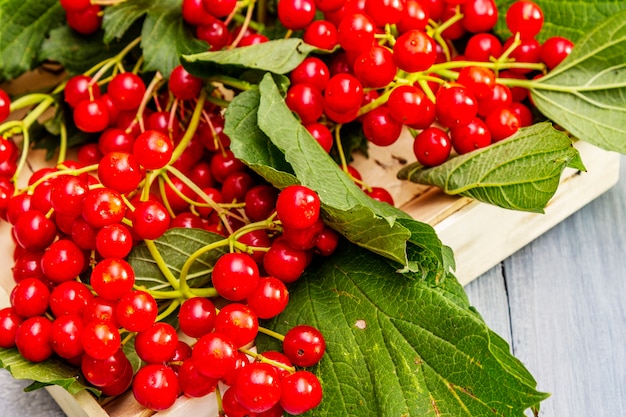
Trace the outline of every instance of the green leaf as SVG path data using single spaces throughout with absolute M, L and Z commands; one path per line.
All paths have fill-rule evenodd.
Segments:
M 252 169 L 278 188 L 282 188 L 298 183 L 291 165 L 286 161 L 283 153 L 276 147 L 259 127 L 257 121 L 257 116 L 260 99 L 260 94 L 258 90 L 248 90 L 237 95 L 232 101 L 226 111 L 224 132 L 231 138 L 231 149 L 236 156 L 243 161 Z
M 121 40 L 108 43 L 104 43 L 103 38 L 104 34 L 101 30 L 90 36 L 82 35 L 71 29 L 67 26 L 52 29 L 48 38 L 43 42 L 40 57 L 42 59 L 47 59 L 60 62 L 66 71 L 72 75 L 82 73 L 86 71 L 102 61 L 115 55 L 121 51 L 128 43 L 131 40 L 127 37 Z
M 269 41 L 264 43 L 238 48 L 207 52 L 182 56 L 182 62 L 186 69 L 194 75 L 207 78 L 216 75 L 224 74 L 235 76 L 250 69 L 279 74 L 285 74 L 291 71 L 307 57 L 309 53 L 318 49 L 305 43 L 300 38 L 290 38 Z
M 592 0 L 588 1 L 572 0 L 533 0 L 542 8 L 544 15 L 544 24 L 541 31 L 536 37 L 541 43 L 551 36 L 562 36 L 574 42 L 584 36 L 600 22 L 626 9 L 626 3 L 622 0 Z M 496 27 L 496 32 L 501 38 L 506 39 L 512 34 L 506 26 L 505 20 L 506 10 L 516 0 L 500 0 L 497 2 L 499 11 L 499 21 Z
M 25 390 L 30 391 L 49 385 L 58 385 L 64 388 L 73 395 L 86 389 L 99 396 L 100 392 L 92 387 L 88 386 L 87 382 L 83 379 L 78 370 L 60 359 L 54 357 L 42 362 L 37 363 L 29 362 L 21 356 L 17 349 L 13 348 L 11 349 L 0 349 L 0 367 L 7 369 L 15 379 L 23 379 L 35 381 L 34 383 Z
M 578 152 L 573 146 L 569 137 L 553 128 L 550 123 L 544 122 L 522 129 L 515 135 L 508 139 L 478 150 L 454 158 L 439 166 L 426 169 L 417 163 L 407 166 L 398 173 L 399 178 L 425 184 L 436 185 L 449 194 L 458 194 L 509 209 L 537 212 L 541 212 L 558 187 L 562 170 L 571 165 L 581 169 Z
M 271 76 L 266 75 L 259 87 L 260 97 L 258 112 L 258 126 L 270 139 L 274 145 L 284 153 L 286 161 L 290 164 L 300 183 L 316 191 L 319 195 L 326 215 L 324 220 L 332 227 L 353 242 L 402 264 L 406 266 L 406 242 L 410 235 L 405 227 L 396 222 L 397 218 L 408 217 L 405 213 L 387 204 L 376 201 L 366 196 L 338 166 L 313 138 L 287 107 Z
M 64 12 L 57 0 L 0 0 L 0 57 L 0 82 L 12 79 L 34 68 L 40 61 L 38 54 L 42 43 L 50 30 L 62 24 L 64 20 Z
M 225 237 L 199 229 L 175 228 L 169 230 L 159 238 L 153 241 L 157 249 L 169 270 L 177 280 L 185 261 L 196 251 L 212 243 L 219 242 Z M 152 290 L 167 291 L 173 290 L 145 243 L 141 243 L 133 248 L 128 258 L 128 262 L 132 265 L 135 275 L 135 284 L 140 287 L 145 287 Z M 188 273 L 187 282 L 190 287 L 199 287 L 210 281 L 210 273 L 217 258 L 226 252 L 228 248 L 218 247 L 213 250 L 207 252 L 200 256 L 192 265 Z
M 109 7 L 105 8 L 103 17 L 102 26 L 104 33 L 103 40 L 105 44 L 121 39 L 135 22 L 142 18 L 153 6 L 157 6 L 157 2 L 150 0 L 135 0 L 121 2 Z
M 144 69 L 148 71 L 152 70 L 159 71 L 164 77 L 168 77 L 173 69 L 180 64 L 180 55 L 200 52 L 208 49 L 207 43 L 196 38 L 192 33 L 189 27 L 185 25 L 182 15 L 181 4 L 179 0 L 162 0 L 157 2 L 152 2 L 153 6 L 149 10 L 143 26 L 141 46 L 143 50 L 144 61 Z
M 605 149 L 626 153 L 626 65 L 624 57 L 626 53 L 626 10 L 606 20 L 582 39 L 578 41 L 570 55 L 555 69 L 543 77 L 529 83 L 534 104 L 545 115 L 580 139 Z
M 282 334 L 295 325 L 306 323 L 319 328 L 326 338 L 327 352 L 314 371 L 323 385 L 324 399 L 319 407 L 307 414 L 311 416 L 337 415 L 365 417 L 394 416 L 524 416 L 524 411 L 548 397 L 536 390 L 536 383 L 520 362 L 511 355 L 504 341 L 488 329 L 485 323 L 469 306 L 465 298 L 456 296 L 463 291 L 457 282 L 450 277 L 448 290 L 399 273 L 387 261 L 353 245 L 341 245 L 336 254 L 325 262 L 314 266 L 290 290 L 290 302 L 284 313 L 268 325 Z M 278 348 L 277 344 L 265 336 L 256 340 L 259 351 Z

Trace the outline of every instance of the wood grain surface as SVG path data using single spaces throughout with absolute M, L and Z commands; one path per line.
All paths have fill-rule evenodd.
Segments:
M 626 175 L 626 156 L 621 158 L 621 179 L 618 185 L 486 273 L 466 287 L 471 301 L 483 315 L 490 327 L 510 342 L 513 352 L 527 366 L 537 379 L 539 389 L 553 394 L 542 405 L 540 417 L 613 417 L 626 415 L 626 305 Z M 62 417 L 63 413 L 46 391 L 24 393 L 20 390 L 28 383 L 13 380 L 6 371 L 0 369 L 0 415 L 4 417 Z

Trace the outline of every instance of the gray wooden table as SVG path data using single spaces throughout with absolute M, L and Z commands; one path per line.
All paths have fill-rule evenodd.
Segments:
M 469 297 L 493 330 L 508 340 L 514 353 L 530 370 L 537 379 L 539 389 L 553 395 L 542 404 L 541 417 L 626 417 L 626 158 L 622 156 L 621 179 L 617 186 L 467 286 Z M 63 413 L 45 391 L 26 393 L 20 392 L 27 383 L 12 380 L 6 371 L 0 370 L 0 417 L 36 416 L 41 417 L 61 417 Z

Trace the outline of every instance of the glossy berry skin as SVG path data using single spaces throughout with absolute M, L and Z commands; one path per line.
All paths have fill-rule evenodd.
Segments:
M 122 152 L 112 152 L 103 156 L 98 165 L 98 176 L 101 182 L 104 186 L 112 189 L 122 194 L 125 194 L 136 189 L 143 178 L 143 174 L 140 166 L 133 154 Z
M 147 130 L 139 135 L 135 141 L 133 147 L 133 154 L 138 163 L 146 169 L 159 169 L 164 167 L 171 159 L 173 151 L 173 144 L 170 138 L 163 133 L 156 130 Z
M 500 56 L 502 52 L 502 43 L 496 36 L 490 33 L 478 33 L 469 38 L 464 53 L 466 58 L 471 61 L 489 62 L 490 57 L 496 58 Z
M 284 226 L 295 229 L 301 229 L 310 227 L 319 219 L 321 205 L 319 197 L 314 191 L 306 187 L 299 185 L 293 185 L 285 188 L 279 193 L 276 203 L 276 209 L 278 216 Z
M 520 0 L 522 1 L 517 1 L 510 6 L 506 14 L 506 25 L 513 34 L 520 32 L 521 39 L 527 39 L 532 38 L 540 32 L 543 25 L 544 19 L 543 13 L 540 7 L 534 2 L 526 0 Z
M 120 223 L 124 217 L 126 210 L 126 206 L 118 192 L 108 188 L 97 188 L 88 191 L 83 201 L 82 216 L 88 224 L 97 229 L 101 228 L 109 224 Z
M 279 401 L 281 397 L 281 388 L 278 373 L 274 367 L 266 363 L 254 362 L 244 367 L 239 373 L 233 387 L 236 400 L 246 409 L 255 413 L 262 413 L 274 407 Z
M 168 81 L 168 86 L 174 97 L 180 100 L 190 100 L 198 96 L 203 85 L 202 79 L 192 75 L 186 71 L 181 64 L 173 69 Z
M 246 193 L 245 200 L 245 214 L 253 221 L 261 221 L 268 218 L 274 210 L 279 191 L 273 186 L 261 184 L 252 188 Z
M 93 133 L 102 131 L 108 127 L 110 119 L 107 107 L 104 101 L 100 99 L 95 99 L 93 100 L 84 100 L 78 103 L 74 109 L 73 116 L 74 122 L 77 128 L 84 132 Z
M 461 12 L 464 16 L 461 22 L 465 30 L 474 33 L 480 33 L 489 32 L 494 27 L 497 22 L 498 16 L 498 10 L 494 0 L 469 0 L 461 5 Z
M 367 15 L 360 13 L 344 16 L 338 26 L 338 43 L 344 50 L 357 52 L 366 50 L 371 47 L 374 41 L 376 29 L 374 22 Z
M 461 68 L 457 81 L 471 91 L 475 98 L 479 100 L 486 97 L 491 96 L 493 88 L 495 87 L 496 81 L 495 73 L 490 69 L 478 66 L 469 66 Z
M 90 282 L 95 292 L 102 297 L 111 300 L 115 300 L 120 298 L 124 295 L 132 290 L 135 280 L 135 274 L 130 264 L 123 259 L 119 258 L 106 258 L 97 263 L 92 271 Z
M 89 185 L 83 177 L 66 175 L 56 178 L 53 183 L 50 195 L 50 203 L 56 212 L 70 216 L 77 216 L 81 214 L 83 201 L 85 196 L 89 189 Z
M 388 107 L 384 105 L 376 108 L 368 112 L 363 119 L 362 125 L 364 134 L 368 141 L 377 146 L 388 146 L 396 142 L 398 139 L 402 130 L 402 124 L 392 117 L 391 113 Z
M 307 130 L 320 145 L 326 153 L 330 152 L 334 143 L 334 139 L 332 134 L 330 130 L 323 124 L 315 122 L 305 125 L 305 127 Z
M 163 322 L 158 322 L 148 329 L 138 333 L 135 340 L 135 348 L 138 355 L 143 361 L 150 363 L 160 363 L 169 361 L 174 357 L 178 344 L 178 337 L 175 328 L 170 324 Z
M 368 0 L 365 4 L 365 13 L 373 19 L 375 24 L 379 27 L 383 27 L 387 24 L 396 24 L 401 19 L 404 8 L 404 1 L 398 0 Z
M 236 0 L 203 0 L 202 3 L 203 6 L 206 11 L 213 16 L 218 18 L 225 17 L 232 13 L 235 8 L 236 4 Z
M 87 381 L 94 386 L 99 387 L 110 385 L 121 377 L 126 372 L 126 368 L 131 367 L 129 362 L 123 351 L 120 349 L 109 357 L 102 360 L 93 358 L 86 354 L 81 357 L 81 371 Z
M 292 248 L 283 238 L 278 238 L 273 241 L 271 246 L 263 258 L 263 267 L 268 274 L 280 280 L 286 284 L 294 282 L 301 277 L 309 263 L 311 258 L 308 252 Z
M 337 28 L 331 23 L 325 20 L 315 20 L 307 26 L 303 35 L 303 39 L 305 43 L 312 45 L 320 49 L 328 50 L 332 50 L 337 46 L 338 40 Z
M 252 293 L 247 296 L 247 304 L 254 312 L 258 318 L 265 319 L 269 319 L 274 317 L 281 313 L 287 306 L 289 298 L 289 293 L 284 283 L 278 279 L 273 277 L 266 277 L 260 279 L 259 283 Z
M 44 316 L 37 316 L 26 319 L 17 330 L 15 338 L 15 345 L 23 358 L 31 362 L 41 362 L 49 358 L 54 353 L 50 342 L 50 338 L 52 330 L 52 322 Z
M 178 376 L 179 386 L 184 395 L 194 398 L 204 397 L 212 392 L 216 389 L 219 379 L 209 378 L 201 374 L 198 370 L 193 358 L 186 358 L 178 371 Z
M 522 39 L 520 45 L 515 48 L 510 54 L 510 58 L 520 63 L 539 63 L 541 59 L 541 46 L 537 40 L 533 38 Z M 509 70 L 515 73 L 526 74 L 532 71 L 531 69 L 523 68 L 513 68 Z M 513 41 L 513 36 L 504 43 L 503 48 L 505 51 Z
M 15 338 L 19 327 L 23 321 L 23 318 L 18 315 L 11 307 L 6 307 L 0 310 L 0 348 L 11 348 L 15 346 Z
M 8 95 L 4 90 L 0 89 L 0 122 L 2 122 L 7 119 L 10 113 L 10 105 L 11 101 L 9 96 Z
M 138 108 L 146 91 L 146 87 L 143 81 L 138 75 L 128 72 L 117 74 L 109 83 L 107 91 L 113 103 L 121 110 L 133 110 Z
M 413 146 L 414 153 L 419 163 L 425 166 L 430 167 L 439 165 L 447 160 L 451 152 L 452 146 L 449 136 L 446 132 L 436 127 L 431 127 L 426 129 L 425 129 L 416 136 Z
M 23 248 L 32 251 L 39 251 L 44 249 L 52 243 L 57 234 L 57 229 L 53 221 L 49 220 L 42 212 L 35 210 L 31 210 L 21 215 L 14 226 L 13 233 L 18 244 Z
M 388 98 L 387 107 L 389 108 L 391 116 L 400 123 L 411 126 L 417 129 L 423 129 L 431 125 L 434 121 L 436 116 L 435 109 L 435 105 L 426 95 L 423 90 L 411 85 L 401 85 L 392 90 Z
M 485 123 L 491 134 L 492 141 L 495 142 L 505 139 L 517 132 L 520 126 L 520 121 L 516 113 L 509 108 L 502 107 L 495 110 L 485 118 Z
M 92 82 L 92 78 L 82 74 L 71 77 L 67 82 L 64 91 L 64 101 L 72 108 L 76 107 L 81 101 L 100 98 L 101 94 L 99 86 L 94 82 Z
M 231 301 L 242 301 L 255 289 L 258 283 L 260 276 L 257 264 L 250 255 L 243 253 L 228 253 L 221 256 L 215 263 L 212 274 L 212 283 L 217 292 L 223 297 Z
M 86 354 L 93 358 L 103 360 L 115 354 L 121 345 L 121 338 L 117 328 L 111 322 L 101 321 L 103 322 L 94 321 L 85 325 L 81 337 L 81 344 Z
M 81 340 L 84 327 L 83 319 L 77 315 L 65 315 L 55 319 L 52 324 L 51 335 L 51 346 L 56 354 L 63 358 L 70 359 L 77 358 L 83 353 L 83 349 Z
M 476 116 L 478 109 L 478 105 L 476 100 L 472 93 L 464 87 L 459 85 L 452 85 L 452 86 L 441 88 L 437 94 L 436 105 L 437 119 L 445 126 L 451 128 L 460 127 L 466 125 Z
M 216 316 L 215 325 L 215 331 L 221 334 L 228 336 L 236 347 L 243 347 L 253 342 L 257 335 L 259 326 L 256 314 L 248 306 L 238 303 L 232 303 L 223 307 Z
M 133 213 L 133 229 L 137 235 L 143 239 L 153 240 L 163 235 L 170 225 L 171 218 L 166 208 L 160 203 L 156 201 L 148 200 L 149 201 L 140 202 L 135 205 L 135 209 Z
M 541 61 L 545 63 L 549 70 L 551 70 L 560 64 L 571 52 L 574 46 L 572 42 L 565 38 L 557 36 L 547 39 L 543 44 L 541 50 Z
M 313 85 L 321 91 L 324 90 L 330 78 L 329 68 L 324 61 L 316 57 L 309 56 L 302 61 L 290 74 L 290 79 L 292 84 L 299 84 L 304 83 Z
M 10 294 L 10 300 L 13 311 L 21 317 L 26 318 L 44 315 L 49 306 L 50 296 L 50 291 L 46 285 L 40 280 L 35 278 L 26 278 L 15 285 Z
M 284 411 L 292 415 L 298 415 L 308 411 L 316 407 L 321 403 L 323 394 L 321 385 L 317 377 L 311 372 L 305 370 L 301 370 L 286 376 L 281 381 L 281 398 L 280 403 Z
M 332 76 L 326 86 L 324 93 L 324 101 L 326 106 L 330 109 L 338 113 L 345 113 L 358 110 L 364 98 L 363 87 L 362 83 L 353 75 L 345 73 L 341 73 Z
M 89 35 L 95 33 L 101 26 L 102 19 L 101 14 L 102 11 L 100 6 L 94 4 L 84 9 L 72 11 L 67 11 L 66 16 L 67 25 L 74 30 L 83 35 Z
M 120 223 L 114 223 L 103 227 L 97 232 L 96 239 L 96 248 L 99 254 L 104 258 L 124 258 L 129 254 L 132 249 L 133 243 L 132 235 L 128 227 Z
M 355 74 L 364 87 L 375 88 L 383 88 L 393 80 L 397 72 L 397 68 L 391 51 L 385 47 L 375 45 L 358 55 L 353 65 Z
M 492 143 L 491 135 L 488 128 L 480 118 L 476 117 L 469 123 L 463 126 L 451 129 L 450 134 L 452 145 L 455 151 L 459 154 L 465 154 L 480 148 L 484 148 Z
M 74 243 L 71 240 L 65 239 L 54 241 L 45 252 L 42 258 L 41 263 L 42 270 L 48 279 L 57 284 L 66 281 L 72 280 L 83 271 L 85 264 L 85 258 L 81 249 Z
M 314 20 L 316 9 L 315 4 L 313 0 L 279 0 L 278 3 L 277 10 L 278 18 L 284 27 L 291 30 L 301 30 L 307 27 Z
M 138 290 L 133 290 L 122 297 L 118 302 L 115 308 L 115 316 L 120 326 L 124 327 L 128 331 L 140 332 L 149 329 L 155 321 L 158 313 L 158 306 L 154 298 L 146 292 Z
M 322 115 L 324 106 L 322 93 L 315 86 L 307 84 L 296 84 L 290 87 L 285 98 L 285 102 L 289 109 L 296 113 L 299 117 L 302 123 L 306 125 L 317 121 L 320 117 Z
M 132 389 L 135 399 L 144 407 L 154 411 L 158 411 L 165 410 L 171 407 L 177 399 L 179 391 L 178 380 L 175 372 L 170 367 L 160 364 L 149 364 L 142 367 L 136 374 L 133 380 Z
M 227 336 L 212 332 L 201 337 L 193 348 L 192 357 L 196 363 L 199 372 L 207 377 L 214 378 L 221 378 L 227 375 L 235 368 L 237 355 L 237 349 L 232 341 Z
M 385 188 L 379 187 L 373 187 L 370 189 L 365 191 L 366 195 L 375 200 L 386 203 L 393 206 L 395 204 L 392 196 Z
M 86 285 L 80 282 L 71 280 L 62 283 L 54 287 L 50 295 L 50 299 L 49 306 L 54 316 L 58 318 L 64 315 L 75 315 L 82 316 L 87 306 L 94 296 Z
M 320 331 L 312 326 L 306 325 L 298 325 L 289 330 L 285 335 L 283 343 L 283 352 L 291 361 L 294 365 L 304 367 L 309 367 L 314 365 L 319 362 L 324 354 L 326 349 L 325 341 Z
M 399 36 L 396 41 L 393 48 L 393 56 L 397 67 L 404 71 L 412 73 L 426 70 L 434 64 L 437 56 L 436 51 L 435 41 L 424 32 L 417 30 L 411 30 Z

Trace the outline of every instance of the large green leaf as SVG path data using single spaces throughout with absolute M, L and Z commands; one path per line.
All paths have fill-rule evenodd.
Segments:
M 35 381 L 25 390 L 33 390 L 48 385 L 58 385 L 64 388 L 73 395 L 83 390 L 87 389 L 98 395 L 100 392 L 92 387 L 90 387 L 80 374 L 77 368 L 70 366 L 64 361 L 54 357 L 42 362 L 37 363 L 29 362 L 20 355 L 17 349 L 14 348 L 10 349 L 0 349 L 0 367 L 7 369 L 15 379 L 23 379 Z
M 542 42 L 550 36 L 562 36 L 575 41 L 584 36 L 599 23 L 609 17 L 621 11 L 626 10 L 626 2 L 622 0 L 533 0 L 543 9 L 545 22 L 541 31 L 536 38 Z M 498 0 L 497 3 L 500 14 L 500 18 L 495 32 L 504 39 L 512 35 L 506 26 L 505 20 L 506 10 L 515 0 Z
M 343 245 L 332 259 L 312 268 L 290 291 L 290 304 L 282 315 L 270 323 L 271 328 L 283 334 L 293 326 L 305 323 L 318 327 L 326 338 L 327 353 L 314 370 L 322 382 L 325 396 L 320 406 L 307 414 L 313 416 L 447 416 L 524 416 L 524 411 L 536 405 L 548 395 L 535 391 L 536 383 L 521 363 L 511 355 L 505 342 L 492 332 L 459 294 L 463 292 L 458 282 L 450 278 L 445 289 L 414 276 L 397 273 L 388 262 L 352 245 Z M 276 349 L 278 345 L 266 336 L 257 341 L 258 350 Z
M 309 53 L 317 49 L 305 43 L 300 38 L 289 38 L 276 40 L 240 48 L 228 49 L 220 51 L 205 52 L 181 57 L 183 64 L 189 72 L 202 77 L 208 77 L 221 74 L 237 75 L 249 70 L 269 71 L 278 74 L 285 74 L 291 71 L 307 57 Z
M 42 43 L 51 29 L 62 24 L 64 20 L 64 12 L 57 0 L 0 0 L 0 82 L 14 78 L 35 67 L 40 62 L 38 54 Z
M 578 152 L 573 146 L 569 137 L 553 128 L 549 123 L 545 122 L 522 129 L 513 137 L 484 148 L 451 159 L 442 165 L 427 169 L 417 163 L 407 166 L 398 173 L 399 178 L 425 184 L 435 185 L 443 189 L 446 193 L 463 195 L 505 208 L 528 211 L 541 212 L 558 187 L 561 174 L 567 166 L 583 169 Z
M 176 279 L 178 279 L 183 265 L 194 252 L 210 244 L 223 240 L 222 236 L 199 229 L 175 228 L 167 231 L 164 235 L 153 241 L 161 257 L 165 262 L 166 266 Z M 153 290 L 168 291 L 173 289 L 160 269 L 158 264 L 144 242 L 133 248 L 128 258 L 128 262 L 132 265 L 135 275 L 135 284 L 140 287 L 144 287 Z M 201 255 L 192 265 L 188 273 L 187 280 L 189 287 L 198 287 L 210 281 L 210 273 L 217 258 L 228 250 L 223 247 L 219 247 Z
M 626 10 L 606 20 L 578 42 L 571 53 L 559 66 L 542 78 L 529 83 L 534 104 L 546 116 L 569 131 L 578 138 L 605 149 L 626 153 L 626 58 Z
M 395 219 L 409 216 L 391 206 L 369 198 L 343 172 L 326 152 L 319 145 L 290 111 L 272 78 L 268 73 L 259 86 L 260 96 L 257 120 L 259 127 L 279 150 L 284 153 L 286 161 L 290 164 L 300 183 L 314 190 L 319 194 L 326 215 L 324 221 L 352 241 L 406 266 L 406 242 L 410 235 L 407 229 Z M 432 236 L 438 241 L 433 230 Z
M 49 37 L 44 40 L 40 55 L 40 59 L 49 59 L 61 63 L 66 71 L 72 75 L 82 73 L 86 71 L 102 61 L 115 55 L 121 51 L 128 43 L 131 39 L 127 36 L 120 40 L 111 41 L 110 43 L 103 43 L 103 32 L 99 31 L 92 35 L 86 36 L 80 34 L 66 26 L 62 26 L 51 30 Z

